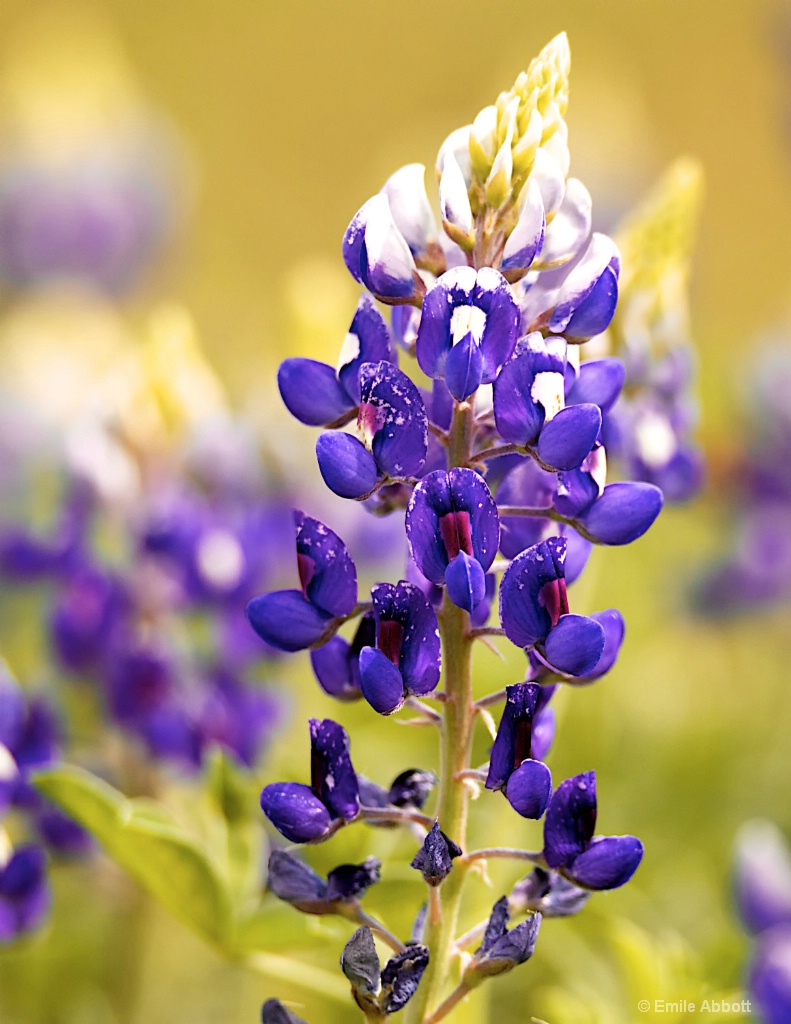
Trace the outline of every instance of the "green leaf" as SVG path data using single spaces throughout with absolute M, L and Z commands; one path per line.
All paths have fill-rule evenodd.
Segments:
M 151 801 L 131 801 L 102 780 L 79 768 L 67 766 L 36 772 L 32 779 L 39 792 L 59 806 L 94 835 L 112 859 L 130 874 L 139 884 L 176 917 L 210 941 L 222 945 L 228 941 L 231 918 L 229 895 L 208 858 L 186 833 L 168 819 L 167 811 L 154 815 Z

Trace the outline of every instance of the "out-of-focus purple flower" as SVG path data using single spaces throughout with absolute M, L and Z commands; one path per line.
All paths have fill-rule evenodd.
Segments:
M 364 363 L 359 372 L 361 391 L 357 424 L 363 440 L 341 431 L 330 431 L 319 436 L 316 448 L 319 469 L 326 484 L 335 493 L 342 497 L 359 499 L 369 494 L 377 483 L 389 478 L 412 477 L 420 473 L 426 460 L 428 441 L 428 422 L 422 398 L 417 388 L 392 362 Z
M 348 735 L 341 726 L 329 719 L 321 721 L 310 719 L 311 750 L 311 786 L 295 783 L 276 783 L 266 786 L 261 794 L 261 806 L 266 816 L 282 835 L 291 842 L 300 843 L 319 841 L 326 837 L 334 823 L 351 821 L 358 815 L 360 806 L 358 781 L 350 760 Z
M 535 948 L 542 918 L 541 913 L 531 913 L 528 919 L 509 931 L 507 927 L 510 916 L 508 898 L 504 896 L 500 898 L 493 907 L 481 945 L 474 955 L 465 972 L 474 975 L 485 977 L 501 974 L 526 961 L 532 956 Z
M 499 542 L 499 522 L 495 503 L 483 478 L 471 469 L 455 468 L 448 472 L 437 471 L 424 477 L 415 489 L 407 511 L 406 528 L 412 556 L 420 571 L 429 581 L 440 586 L 446 583 L 451 600 L 460 607 L 472 612 L 486 595 L 485 574 L 493 562 Z
M 427 293 L 423 304 L 416 344 L 416 353 L 420 367 L 431 378 L 444 378 L 451 394 L 461 402 L 470 397 L 481 384 L 492 383 L 513 351 L 518 335 L 520 318 L 519 309 L 507 281 L 493 268 L 484 268 L 478 271 L 468 267 L 459 267 L 446 272 Z
M 546 738 L 551 744 L 551 737 L 541 736 L 541 749 L 533 750 L 533 723 L 539 719 L 551 694 L 542 694 L 543 688 L 534 683 L 521 683 L 506 687 L 506 703 L 491 753 L 486 789 L 503 791 L 513 808 L 524 817 L 538 819 L 543 815 L 552 791 L 551 774 L 542 759 L 547 753 Z
M 295 515 L 297 558 L 301 590 L 276 591 L 255 598 L 247 604 L 247 617 L 256 633 L 269 644 L 281 650 L 296 651 L 309 647 L 321 639 L 332 619 L 349 615 L 355 606 L 357 591 L 357 578 L 355 566 L 344 544 L 334 532 L 317 520 L 296 511 Z
M 105 653 L 115 630 L 128 609 L 128 598 L 120 581 L 109 573 L 89 564 L 83 564 L 70 572 L 52 610 L 50 624 L 50 633 L 56 654 L 63 666 L 72 672 L 83 672 L 95 667 Z
M 438 684 L 440 675 L 440 640 L 436 612 L 420 589 L 404 580 L 396 585 L 385 583 L 377 584 L 372 591 L 376 629 L 376 646 L 362 647 L 359 658 L 360 685 L 364 697 L 378 713 L 389 714 L 401 707 L 408 694 L 419 696 L 432 692 Z
M 580 887 L 595 890 L 613 889 L 625 884 L 632 876 L 643 858 L 643 844 L 635 836 L 594 836 L 597 808 L 595 772 L 586 772 L 563 781 L 552 795 L 544 823 L 544 858 L 548 866 L 559 871 L 569 880 Z
M 791 926 L 791 853 L 779 829 L 772 822 L 758 820 L 747 823 L 742 828 L 736 841 L 734 871 L 734 887 L 737 906 L 741 920 L 748 931 L 755 935 L 780 924 Z
M 50 851 L 60 856 L 73 857 L 83 857 L 96 852 L 96 844 L 91 834 L 75 821 L 54 807 L 44 805 L 34 816 L 35 828 L 41 840 Z
M 791 1018 L 791 925 L 781 925 L 764 932 L 759 936 L 750 964 L 748 976 L 748 988 L 752 1003 L 763 1024 L 786 1024 Z
M 46 855 L 40 847 L 32 845 L 19 846 L 0 870 L 0 943 L 8 943 L 34 929 L 42 923 L 50 908 L 51 896 L 46 873 Z
M 337 369 L 318 361 L 302 358 L 290 358 L 281 363 L 278 373 L 278 385 L 282 399 L 290 412 L 301 422 L 311 426 L 325 426 L 351 413 L 359 404 L 361 396 L 360 370 L 364 363 L 396 362 L 392 340 L 386 323 L 368 295 L 362 294 L 341 351 Z

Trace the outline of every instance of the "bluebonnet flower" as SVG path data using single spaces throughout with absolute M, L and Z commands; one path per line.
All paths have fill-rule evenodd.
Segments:
M 344 864 L 330 871 L 326 881 L 301 860 L 286 851 L 275 850 L 269 856 L 267 886 L 278 898 L 291 904 L 305 913 L 315 914 L 342 913 L 348 905 L 378 881 L 380 877 L 381 862 L 376 857 L 369 857 L 361 864 Z
M 504 896 L 495 903 L 487 925 L 482 943 L 465 970 L 464 979 L 468 985 L 473 979 L 501 974 L 528 960 L 534 952 L 542 919 L 541 913 L 531 913 L 526 920 L 509 931 L 507 927 L 510 918 L 509 899 Z
M 317 520 L 296 511 L 294 515 L 298 566 L 301 590 L 284 590 L 256 597 L 247 604 L 247 618 L 260 637 L 273 646 L 286 651 L 295 651 L 309 647 L 321 639 L 332 620 L 349 615 L 355 606 L 357 594 L 357 577 L 355 567 L 344 544 L 336 534 Z
M 348 735 L 341 726 L 329 719 L 321 721 L 310 719 L 311 752 L 311 786 L 298 783 L 277 783 L 266 786 L 261 794 L 261 806 L 266 816 L 282 835 L 291 842 L 300 843 L 319 841 L 327 837 L 334 825 L 351 821 L 358 816 L 360 806 L 358 781 L 350 760 Z
M 421 872 L 425 881 L 431 886 L 437 886 L 445 879 L 452 869 L 452 860 L 462 855 L 462 851 L 458 845 L 440 830 L 439 823 L 435 822 L 427 835 L 421 848 L 411 862 L 411 866 Z
M 380 302 L 399 303 L 412 301 L 423 293 L 425 289 L 408 244 L 395 223 L 387 194 L 382 191 L 367 201 L 354 216 L 343 238 L 343 259 L 353 277 L 367 288 Z
M 632 876 L 642 860 L 643 844 L 634 836 L 594 836 L 597 808 L 595 772 L 586 772 L 563 781 L 553 793 L 546 814 L 544 825 L 544 860 L 549 867 L 558 870 L 569 880 L 580 887 L 595 890 L 613 889 L 625 884 Z
M 485 574 L 493 562 L 499 542 L 499 524 L 495 503 L 483 478 L 472 470 L 455 467 L 448 472 L 436 471 L 423 478 L 415 489 L 407 511 L 406 528 L 412 556 L 421 573 L 435 585 L 447 585 L 450 598 L 459 606 L 471 611 L 484 599 L 486 591 Z
M 387 325 L 369 296 L 362 294 L 341 351 L 337 370 L 319 361 L 296 357 L 283 360 L 278 371 L 278 385 L 281 396 L 287 408 L 299 421 L 311 426 L 326 426 L 353 413 L 361 399 L 360 369 L 366 363 L 395 362 L 393 344 Z
M 359 659 L 360 686 L 364 697 L 373 708 L 383 714 L 390 714 L 401 706 L 408 695 L 422 696 L 433 691 L 439 682 L 440 670 L 440 640 L 436 612 L 420 589 L 404 580 L 395 585 L 380 583 L 372 589 L 377 645 L 361 648 Z
M 0 868 L 0 943 L 7 943 L 33 930 L 41 924 L 50 910 L 51 894 L 46 872 L 46 855 L 40 847 L 33 845 L 24 845 L 17 848 Z
M 551 773 L 543 761 L 551 744 L 554 731 L 554 717 L 547 703 L 552 694 L 552 687 L 543 688 L 533 683 L 522 683 L 506 687 L 506 703 L 491 753 L 486 785 L 487 789 L 503 791 L 512 807 L 524 817 L 539 819 L 544 813 L 552 790 Z M 540 729 L 542 715 L 549 729 Z M 535 741 L 533 733 L 534 721 L 536 726 Z
M 744 927 L 755 939 L 749 966 L 747 984 L 753 1008 L 767 1024 L 783 1024 L 791 1014 L 791 853 L 778 828 L 768 821 L 752 821 L 743 827 L 736 842 L 734 879 L 737 908 Z

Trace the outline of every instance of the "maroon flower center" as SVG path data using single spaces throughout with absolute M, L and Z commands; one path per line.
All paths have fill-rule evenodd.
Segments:
M 565 578 L 560 578 L 546 583 L 541 587 L 538 597 L 539 604 L 544 607 L 550 617 L 553 629 L 557 624 L 560 616 L 569 613 L 569 608 Z
M 397 668 L 399 665 L 404 628 L 398 621 L 381 619 L 379 625 L 379 635 L 378 648 Z
M 439 519 L 440 533 L 450 561 L 462 551 L 472 557 L 474 553 L 472 544 L 470 515 L 467 511 L 450 512 Z
M 308 555 L 297 552 L 298 571 L 301 588 L 306 599 L 308 601 L 307 588 L 315 575 L 316 567 L 316 562 Z

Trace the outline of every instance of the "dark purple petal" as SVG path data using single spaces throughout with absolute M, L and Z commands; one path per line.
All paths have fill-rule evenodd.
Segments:
M 513 358 L 505 365 L 495 381 L 493 391 L 494 414 L 498 433 L 506 442 L 524 445 L 533 443 L 537 438 L 546 418 L 556 414 L 564 405 L 565 343 L 560 339 L 545 340 L 540 334 L 534 332 L 521 341 Z
M 24 773 L 24 769 L 51 763 L 59 759 L 63 731 L 60 717 L 46 697 L 35 697 L 28 700 L 26 715 L 22 727 L 10 749 L 19 767 Z
M 277 830 L 288 840 L 295 843 L 304 843 L 317 840 L 328 832 L 331 822 L 331 817 L 326 807 L 307 785 L 296 783 L 274 783 L 265 787 L 261 794 L 261 807 L 265 815 Z
M 791 853 L 778 827 L 767 821 L 755 820 L 743 826 L 738 837 L 735 851 L 734 882 L 735 896 L 740 916 L 747 930 L 756 934 L 782 924 L 791 926 Z
M 416 342 L 416 355 L 420 367 L 429 378 L 440 378 L 444 376 L 446 358 L 452 344 L 451 331 L 451 319 L 457 305 L 468 304 L 475 279 L 475 270 L 465 267 L 451 270 L 441 276 L 433 287 L 428 290 L 424 298 Z
M 597 281 L 594 287 L 582 302 L 577 305 L 573 314 L 563 330 L 564 335 L 569 339 L 589 339 L 603 332 L 610 324 L 614 315 L 618 298 L 618 274 L 612 267 L 608 267 Z
M 298 1017 L 289 1010 L 277 999 L 270 999 L 265 1002 L 262 1008 L 261 1024 L 307 1024 L 304 1020 Z
M 349 738 L 343 727 L 328 718 L 323 720 L 309 719 L 311 742 L 311 785 L 314 792 L 323 802 L 333 817 L 348 821 L 354 819 L 359 812 L 359 787 L 349 753 Z
M 387 325 L 372 299 L 364 292 L 360 299 L 341 352 L 337 376 L 352 406 L 359 404 L 361 394 L 359 373 L 364 362 L 377 363 L 382 361 L 395 362 L 395 355 Z M 401 309 L 407 307 L 395 307 Z
M 496 589 L 496 577 L 494 573 L 487 573 L 484 578 L 484 594 L 482 599 L 474 608 L 471 613 L 470 624 L 472 628 L 479 628 L 484 626 L 488 622 Z
M 663 504 L 662 492 L 655 485 L 639 482 L 623 482 L 606 485 L 601 496 L 580 519 L 587 531 L 602 543 L 610 545 L 624 545 L 636 540 L 648 530 L 658 516 Z
M 281 650 L 292 652 L 306 649 L 318 641 L 326 630 L 330 617 L 322 614 L 304 598 L 299 590 L 285 590 L 265 594 L 252 599 L 245 608 L 248 621 L 257 634 L 270 645 Z
M 578 534 L 573 528 L 564 526 L 558 532 L 567 539 L 567 551 L 565 565 L 565 577 L 568 586 L 574 583 L 584 571 L 593 548 L 593 544 Z
M 544 858 L 550 868 L 568 867 L 589 845 L 595 829 L 597 805 L 595 772 L 590 771 L 569 778 L 560 784 L 551 797 L 544 824 Z
M 559 289 L 549 325 L 553 332 L 562 333 L 569 337 L 590 337 L 604 330 L 612 317 L 617 299 L 617 278 L 618 252 L 612 240 L 603 234 L 594 233 L 586 251 L 569 271 Z M 580 328 L 587 327 L 589 322 L 604 321 L 602 326 L 590 334 L 584 334 Z M 570 329 L 571 321 L 579 312 L 579 319 L 574 331 Z
M 601 655 L 593 670 L 586 675 L 590 679 L 597 679 L 609 672 L 617 660 L 625 634 L 625 622 L 620 612 L 616 609 L 609 609 L 602 612 L 595 613 L 590 617 L 597 621 L 603 627 L 605 635 L 605 644 Z
M 478 952 L 487 953 L 497 941 L 505 935 L 510 918 L 509 899 L 503 895 L 495 904 L 489 917 L 482 942 Z
M 577 469 L 593 449 L 599 434 L 601 423 L 601 413 L 597 405 L 584 404 L 566 407 L 544 424 L 538 439 L 537 452 L 543 462 L 561 471 Z
M 413 859 L 410 866 L 421 872 L 428 885 L 437 886 L 445 879 L 452 869 L 452 860 L 461 855 L 461 849 L 440 830 L 438 822 L 435 822 L 427 836 L 421 848 Z
M 357 599 L 357 576 L 355 566 L 343 541 L 331 530 L 319 521 L 295 509 L 294 516 L 297 556 L 303 590 L 306 598 L 321 612 L 329 616 L 346 616 L 353 610 Z
M 481 349 L 469 332 L 463 339 L 453 346 L 447 356 L 445 368 L 445 377 L 447 388 L 451 395 L 459 401 L 463 401 L 470 397 L 477 389 L 481 383 L 483 371 L 483 358 Z
M 539 912 L 545 917 L 565 917 L 578 913 L 589 899 L 591 894 L 588 890 L 579 888 L 559 874 L 536 867 L 533 872 L 514 887 L 511 896 L 512 901 L 521 905 L 527 910 Z
M 331 366 L 311 359 L 294 357 L 284 360 L 278 369 L 277 380 L 281 397 L 288 411 L 299 421 L 310 426 L 325 426 L 353 409 L 356 404 L 337 380 L 335 371 Z
M 376 295 L 384 299 L 409 297 L 414 291 L 415 264 L 408 246 L 395 224 L 386 194 L 379 193 L 367 201 L 352 220 L 343 238 L 343 259 L 352 276 L 367 287 Z
M 414 476 L 420 473 L 426 460 L 428 437 L 428 422 L 423 400 L 417 388 L 407 376 L 390 362 L 383 361 L 378 363 L 366 363 L 360 368 L 361 402 L 358 424 L 371 437 L 366 437 L 380 471 L 390 477 Z
M 380 880 L 381 870 L 381 863 L 377 857 L 369 857 L 361 864 L 343 864 L 329 872 L 327 882 L 327 897 L 332 900 L 349 900 L 361 895 L 369 888 Z
M 574 405 L 584 403 L 592 403 L 598 406 L 603 414 L 609 411 L 619 396 L 625 380 L 625 367 L 621 359 L 609 358 L 583 362 L 579 369 L 579 374 L 566 397 L 567 405 Z
M 356 437 L 342 431 L 329 431 L 320 435 L 316 444 L 316 453 L 321 475 L 326 485 L 340 497 L 356 499 L 368 494 L 376 485 L 378 473 L 374 457 Z
M 528 919 L 509 931 L 494 944 L 486 955 L 486 974 L 499 973 L 491 970 L 497 965 L 501 965 L 501 969 L 526 962 L 534 953 L 542 918 L 540 912 L 531 915 Z
M 466 511 L 470 517 L 472 545 L 472 553 L 484 571 L 488 571 L 495 557 L 499 544 L 499 519 L 495 502 L 483 477 L 473 470 L 461 468 L 453 468 L 448 473 L 451 503 L 454 511 Z
M 382 1006 L 385 1014 L 392 1014 L 402 1009 L 414 994 L 429 962 L 429 949 L 419 944 L 410 944 L 405 950 L 397 954 L 387 961 L 381 972 L 382 996 Z
M 526 550 L 516 557 L 504 574 L 500 590 L 500 617 L 507 636 L 517 646 L 527 648 L 544 639 L 557 620 L 553 613 L 563 611 L 563 599 L 565 595 L 564 563 L 566 550 L 566 538 L 551 538 Z M 548 604 L 548 597 L 555 603 Z
M 359 699 L 361 695 L 359 683 L 359 670 L 353 672 L 351 664 L 352 660 L 350 644 L 343 638 L 335 636 L 324 645 L 310 652 L 311 665 L 318 681 L 325 693 L 337 699 L 346 701 Z
M 398 668 L 407 692 L 420 696 L 432 692 L 439 682 L 441 658 L 441 649 L 437 617 L 433 607 L 418 586 L 401 580 L 397 585 L 379 583 L 371 591 L 377 628 L 377 645 L 394 663 L 397 656 Z M 388 623 L 396 623 L 399 642 L 398 651 L 387 651 L 393 638 L 392 627 L 387 627 Z
M 269 856 L 267 886 L 277 898 L 300 907 L 306 907 L 327 900 L 327 883 L 310 867 L 291 853 L 275 849 Z
M 602 655 L 605 643 L 605 631 L 601 624 L 591 617 L 573 614 L 561 615 L 557 624 L 546 637 L 544 650 L 549 663 L 561 672 L 573 676 L 585 677 L 594 670 Z
M 126 610 L 128 602 L 118 581 L 103 571 L 84 565 L 71 574 L 52 612 L 51 621 L 51 635 L 56 652 L 64 667 L 75 672 L 86 671 L 103 655 L 110 635 Z
M 634 836 L 594 837 L 585 851 L 574 859 L 569 870 L 575 881 L 580 885 L 593 890 L 607 890 L 616 888 L 629 881 L 641 863 L 644 851 L 642 842 Z
M 95 853 L 97 846 L 90 833 L 88 832 L 74 820 L 54 807 L 47 806 L 35 814 L 35 827 L 42 841 L 52 853 L 68 857 L 80 857 Z
M 4 867 L 0 868 L 0 942 L 9 941 L 39 926 L 50 909 L 51 897 L 46 872 L 46 857 L 42 848 L 32 845 L 17 847 Z
M 752 1009 L 757 1012 L 763 1024 L 787 1024 L 791 1017 L 791 927 L 781 926 L 767 932 L 759 938 L 749 969 L 748 989 L 753 1003 Z
M 487 266 L 478 271 L 472 304 L 485 312 L 486 319 L 480 343 L 483 357 L 483 383 L 492 383 L 513 352 L 518 336 L 521 323 L 521 311 L 505 278 L 497 271 Z
M 523 817 L 537 820 L 541 818 L 548 804 L 552 789 L 551 773 L 546 765 L 540 760 L 527 759 L 510 775 L 505 790 L 506 797 L 513 808 Z
M 500 723 L 491 752 L 489 769 L 486 784 L 486 789 L 495 790 L 504 788 L 510 776 L 523 761 L 531 757 L 532 724 L 541 688 L 536 683 L 520 683 L 506 687 L 506 701 Z
M 602 493 L 603 489 L 594 473 L 589 472 L 585 467 L 591 460 L 602 461 L 601 449 L 595 449 L 585 461 L 580 469 L 562 472 L 558 476 L 557 491 L 553 499 L 553 505 L 560 514 L 572 518 L 576 518 L 589 510 Z
M 403 705 L 405 697 L 404 683 L 400 670 L 378 649 L 371 647 L 364 647 L 360 653 L 359 664 L 361 690 L 364 698 L 379 714 L 388 715 L 396 711 Z
M 388 795 L 389 803 L 397 807 L 413 807 L 419 809 L 423 807 L 429 794 L 437 783 L 437 777 L 432 771 L 417 769 L 408 769 L 398 775 L 391 785 Z
M 486 581 L 485 574 L 479 563 L 461 550 L 450 562 L 446 570 L 445 579 L 450 599 L 454 604 L 468 612 L 472 612 L 484 598 L 486 590 Z
M 496 495 L 498 505 L 511 505 L 519 507 L 551 508 L 557 485 L 557 475 L 545 471 L 531 458 L 524 458 L 504 476 Z M 506 558 L 513 558 L 529 547 L 539 542 L 550 524 L 549 520 L 537 517 L 500 516 L 500 549 Z

